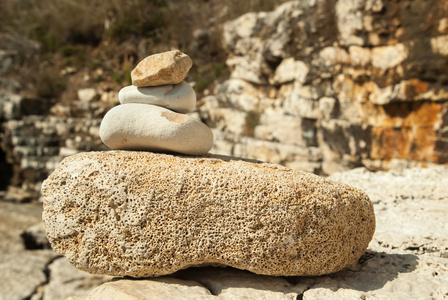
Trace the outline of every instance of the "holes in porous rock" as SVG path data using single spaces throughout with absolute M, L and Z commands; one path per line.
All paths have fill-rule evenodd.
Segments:
M 99 171 L 94 171 L 87 176 L 89 177 L 93 177 L 98 175 L 99 173 Z
M 405 248 L 405 250 L 416 251 L 420 250 L 420 246 L 409 246 Z
M 111 199 L 108 204 L 108 208 L 109 207 L 113 209 L 116 209 L 118 207 L 115 203 L 114 200 Z

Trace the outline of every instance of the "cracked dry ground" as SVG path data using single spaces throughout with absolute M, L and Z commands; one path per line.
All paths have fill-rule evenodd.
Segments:
M 317 277 L 280 277 L 262 276 L 230 268 L 190 268 L 169 276 L 132 281 L 132 286 L 140 286 L 146 290 L 147 299 L 332 299 L 448 299 L 448 166 L 430 169 L 417 169 L 400 173 L 373 173 L 360 169 L 333 175 L 330 179 L 343 181 L 363 189 L 368 193 L 375 206 L 377 221 L 377 230 L 369 248 L 355 264 L 338 273 Z M 19 299 L 64 299 L 71 296 L 85 296 L 101 284 L 112 280 L 119 290 L 126 290 L 131 278 L 120 279 L 88 274 L 71 267 L 64 257 L 59 257 L 50 249 L 26 249 L 25 244 L 37 248 L 42 247 L 42 243 L 30 243 L 29 236 L 24 241 L 23 232 L 41 220 L 41 204 L 19 204 L 0 202 L 0 299 L 14 300 Z

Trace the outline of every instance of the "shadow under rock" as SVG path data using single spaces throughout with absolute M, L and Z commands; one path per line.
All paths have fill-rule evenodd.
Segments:
M 328 288 L 335 291 L 341 288 L 366 292 L 380 289 L 385 286 L 388 282 L 392 281 L 398 277 L 400 273 L 409 273 L 415 270 L 418 264 L 418 256 L 411 254 L 393 254 L 382 252 L 367 250 L 360 258 L 357 262 L 346 268 L 338 272 L 331 274 L 313 277 L 282 277 L 292 284 L 297 284 L 303 281 L 305 278 L 310 279 L 314 279 L 313 287 Z

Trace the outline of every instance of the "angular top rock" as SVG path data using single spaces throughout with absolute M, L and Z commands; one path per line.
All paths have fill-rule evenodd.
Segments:
M 132 70 L 131 74 L 132 84 L 137 87 L 157 86 L 169 84 L 176 84 L 182 82 L 187 74 L 193 63 L 190 57 L 178 50 L 170 51 L 156 54 L 149 56 L 144 59 Z

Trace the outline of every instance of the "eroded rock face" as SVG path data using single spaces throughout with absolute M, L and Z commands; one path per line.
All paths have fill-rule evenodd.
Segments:
M 94 98 L 90 99 L 77 99 L 68 106 L 58 103 L 52 106 L 51 102 L 47 99 L 30 99 L 11 92 L 0 91 L 0 120 L 3 132 L 0 141 L 1 146 L 0 155 L 0 190 L 6 189 L 8 184 L 12 185 L 8 188 L 7 197 L 22 202 L 28 199 L 37 199 L 40 194 L 41 183 L 54 169 L 64 157 L 83 151 L 89 151 L 94 150 L 99 151 L 108 149 L 100 140 L 99 131 L 101 119 L 117 100 L 107 98 L 108 94 L 101 90 L 102 95 L 101 99 Z M 18 187 L 24 190 L 19 192 Z M 15 197 L 21 195 L 25 197 Z
M 292 170 L 276 165 L 252 162 L 230 157 L 212 156 L 192 158 L 142 152 L 111 151 L 83 153 L 66 158 L 52 175 L 44 182 L 43 193 L 45 197 L 43 219 L 48 237 L 54 250 L 66 256 L 70 262 L 78 268 L 93 273 L 139 277 L 166 275 L 191 266 L 214 265 L 226 265 L 260 274 L 281 276 L 326 274 L 335 272 L 355 262 L 366 249 L 375 229 L 375 218 L 371 202 L 363 192 L 344 184 L 331 182 L 315 175 Z
M 226 23 L 223 28 L 224 47 L 228 50 L 227 64 L 231 72 L 230 79 L 218 86 L 212 111 L 208 103 L 213 102 L 209 97 L 201 109 L 204 119 L 214 129 L 217 140 L 212 151 L 217 153 L 264 160 L 311 172 L 328 174 L 361 166 L 373 169 L 398 169 L 406 167 L 448 163 L 448 144 L 446 140 L 448 125 L 448 90 L 446 68 L 448 61 L 448 38 L 447 5 L 437 1 L 387 1 L 369 0 L 335 1 L 288 1 L 271 12 L 249 13 Z M 237 116 L 242 126 L 234 126 L 234 119 L 227 116 Z M 283 139 L 285 134 L 294 138 Z M 427 37 L 423 42 L 421 36 Z

